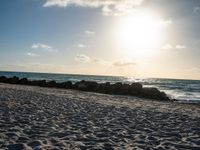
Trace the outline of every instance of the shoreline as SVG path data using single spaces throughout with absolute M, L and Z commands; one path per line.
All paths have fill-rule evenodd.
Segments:
M 21 78 L 14 76 L 12 77 L 0 76 L 0 83 L 2 83 L 14 85 L 23 85 L 34 86 L 45 87 L 61 89 L 68 89 L 81 91 L 85 91 L 89 92 L 106 94 L 115 95 L 135 96 L 139 98 L 149 99 L 161 101 L 167 101 L 182 104 L 200 105 L 200 102 L 197 100 L 181 100 L 172 98 L 171 95 L 168 95 L 164 92 L 158 90 L 157 88 L 151 87 L 144 88 L 143 85 L 137 82 L 133 82 L 132 84 L 125 84 L 121 82 L 117 82 L 112 84 L 110 82 L 100 83 L 93 81 L 87 81 L 83 80 L 75 82 L 74 83 L 70 81 L 62 82 L 57 82 L 54 80 L 48 80 L 50 81 L 44 80 L 29 80 L 26 78 Z M 147 90 L 147 93 L 146 93 L 142 91 L 143 89 Z M 99 86 L 102 86 L 99 91 L 98 88 Z M 139 94 L 139 93 L 143 92 L 143 94 Z M 125 92 L 128 91 L 130 92 Z
M 115 149 L 166 149 L 200 149 L 200 126 L 200 107 L 196 105 L 189 105 L 173 103 L 166 101 L 162 101 L 148 100 L 131 96 L 126 96 L 112 95 L 66 89 L 61 89 L 33 86 L 19 85 L 15 85 L 0 83 L 0 149 L 24 149 L 35 149 L 39 148 L 48 149 Z
M 163 95 L 165 100 L 169 99 L 173 101 L 177 101 L 182 103 L 186 102 L 195 104 L 200 103 L 199 90 L 200 81 L 189 80 L 185 80 L 167 79 L 166 80 L 157 78 L 153 79 L 134 79 L 111 77 L 105 77 L 97 76 L 99 77 L 91 76 L 82 76 L 54 74 L 45 74 L 27 73 L 23 72 L 19 73 L 15 72 L 15 73 L 0 73 L 0 78 L 2 77 L 4 83 L 20 84 L 27 85 L 38 85 L 42 87 L 57 87 L 65 89 L 74 89 L 102 93 L 120 95 L 129 95 L 141 97 L 146 98 L 150 98 L 154 99 L 163 100 Z M 132 83 L 139 83 L 140 87 L 142 86 L 142 90 L 138 90 L 137 94 L 132 92 L 135 85 L 131 86 Z M 144 92 L 143 88 L 151 88 L 148 92 Z M 77 82 L 79 81 L 78 86 L 72 86 Z M 100 90 L 98 87 L 103 83 L 108 83 L 101 86 Z M 81 87 L 86 87 L 89 86 L 89 88 L 84 89 Z M 155 93 L 157 93 L 161 96 L 155 96 Z M 110 90 L 106 92 L 106 88 Z M 85 83 L 81 82 L 85 80 Z M 92 89 L 90 86 L 93 85 Z M 164 92 L 165 94 L 160 93 Z
M 156 88 L 152 87 L 143 87 L 143 85 L 137 82 L 132 82 L 131 84 L 121 83 L 123 82 L 118 82 L 111 84 L 110 82 L 100 83 L 93 81 L 86 81 L 84 80 L 73 83 L 71 81 L 61 82 L 57 82 L 54 80 L 49 81 L 43 80 L 29 80 L 26 78 L 20 78 L 15 76 L 11 77 L 0 76 L 0 82 L 3 83 L 15 84 L 24 85 L 28 85 L 44 87 L 58 88 L 65 89 L 73 89 L 81 91 L 95 92 L 100 93 L 106 94 L 121 95 L 136 96 L 138 97 L 151 99 L 163 101 L 172 101 L 174 100 L 169 98 L 166 93 L 161 91 Z

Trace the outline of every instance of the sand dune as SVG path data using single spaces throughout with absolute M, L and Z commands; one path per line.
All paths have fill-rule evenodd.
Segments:
M 200 150 L 200 106 L 196 105 L 182 104 L 167 102 L 161 102 L 149 100 L 145 100 L 133 97 L 101 94 L 68 90 L 55 89 L 27 86 L 12 85 L 4 84 L 0 84 L 0 149 L 77 149 L 106 149 L 110 150 L 115 149 L 167 149 L 192 149 Z

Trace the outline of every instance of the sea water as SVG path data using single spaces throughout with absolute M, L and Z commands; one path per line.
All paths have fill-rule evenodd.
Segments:
M 70 81 L 74 82 L 83 80 L 88 81 L 95 81 L 99 83 L 107 82 L 114 83 L 119 82 L 126 83 L 130 84 L 134 82 L 138 82 L 142 84 L 145 87 L 153 87 L 157 88 L 162 91 L 163 91 L 170 97 L 179 100 L 180 102 L 193 103 L 200 103 L 200 80 L 189 80 L 171 79 L 151 78 L 143 78 L 127 77 L 107 76 L 86 75 L 63 74 L 43 73 L 38 73 L 18 72 L 4 72 L 0 71 L 0 76 L 2 76 L 11 77 L 16 76 L 20 78 L 27 78 L 30 80 L 45 80 L 49 81 L 50 80 L 54 80 L 57 82 L 61 82 Z

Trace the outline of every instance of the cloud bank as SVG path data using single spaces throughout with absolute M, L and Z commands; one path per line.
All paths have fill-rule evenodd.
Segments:
M 27 56 L 36 57 L 40 55 L 34 53 L 28 52 L 26 54 Z
M 77 54 L 75 58 L 75 61 L 83 63 L 87 63 L 91 62 L 91 58 L 88 56 L 84 54 Z
M 75 62 L 76 61 L 80 63 L 97 63 L 105 66 L 116 67 L 121 67 L 119 68 L 128 67 L 135 66 L 136 64 L 136 63 L 130 60 L 119 60 L 111 62 L 105 60 L 101 58 L 91 57 L 88 56 L 84 54 L 77 54 L 75 58 Z
M 100 8 L 101 8 L 104 15 L 115 14 L 119 13 L 123 13 L 131 10 L 137 6 L 141 5 L 143 1 L 144 0 L 46 0 L 46 1 L 43 6 L 44 7 L 49 7 L 53 6 L 62 7 L 67 7 L 71 5 L 83 7 Z
M 93 31 L 87 30 L 86 29 L 85 34 L 90 35 L 94 35 L 96 33 Z
M 83 44 L 78 43 L 80 44 L 77 44 L 77 47 L 81 48 L 85 48 L 87 46 Z
M 59 51 L 50 46 L 45 44 L 39 43 L 35 43 L 33 44 L 32 44 L 31 48 L 34 49 L 39 49 L 44 50 L 50 52 L 57 52 Z
M 162 49 L 167 50 L 177 49 L 182 50 L 180 49 L 185 49 L 188 48 L 184 45 L 178 44 L 174 46 L 170 44 L 167 44 L 163 46 Z

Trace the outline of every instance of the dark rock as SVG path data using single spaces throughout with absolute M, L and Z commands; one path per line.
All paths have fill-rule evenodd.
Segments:
M 0 76 L 0 82 L 5 83 L 7 81 L 7 77 L 4 76 Z
M 39 86 L 44 87 L 46 87 L 47 83 L 46 84 L 46 80 L 40 80 L 39 82 Z
M 96 91 L 98 87 L 98 83 L 93 81 L 86 81 L 85 83 L 87 87 L 87 90 L 90 91 Z
M 30 81 L 30 85 L 41 86 L 42 87 L 46 87 L 47 85 L 46 80 L 39 80 L 37 81 L 33 80 L 35 81 Z
M 7 79 L 7 83 L 15 84 L 19 83 L 19 78 L 15 76 Z
M 131 86 L 128 84 L 123 84 L 121 88 L 121 93 L 125 95 L 129 95 L 131 90 Z
M 92 81 L 87 81 L 81 80 L 83 81 L 77 82 L 75 83 L 73 87 L 74 89 L 86 91 L 96 91 L 96 90 L 98 86 L 98 85 L 96 82 Z
M 87 88 L 84 80 L 83 80 L 79 82 L 76 82 L 73 86 L 74 89 L 81 90 L 86 90 Z
M 52 81 L 46 82 L 46 87 L 57 87 L 58 85 L 53 79 Z
M 88 91 L 97 92 L 107 94 L 113 94 L 126 95 L 130 95 L 142 97 L 147 98 L 159 100 L 170 100 L 168 96 L 163 92 L 160 91 L 156 88 L 143 88 L 141 83 L 132 83 L 131 85 L 127 84 L 122 84 L 121 82 L 117 82 L 117 83 L 111 85 L 110 82 L 103 83 L 99 83 L 92 81 L 85 81 L 83 80 L 74 84 L 70 81 L 59 83 L 53 80 L 48 82 L 45 80 L 38 80 L 30 81 L 26 78 L 19 79 L 19 78 L 15 76 L 11 78 L 8 78 L 4 76 L 0 76 L 0 82 L 7 83 L 15 84 L 30 85 L 45 87 L 55 87 L 68 89 L 72 88 L 77 90 Z
M 72 88 L 72 82 L 70 81 L 66 81 L 68 82 L 57 83 L 57 86 L 60 88 L 64 88 L 68 89 Z
M 161 100 L 170 100 L 170 99 L 166 94 L 165 92 L 160 92 L 160 96 Z
M 29 85 L 37 86 L 46 87 L 47 86 L 46 83 L 47 85 L 46 80 L 32 80 L 34 81 L 29 81 Z
M 29 82 L 31 84 L 29 85 L 38 86 L 38 81 L 37 80 L 34 80 Z
M 142 84 L 138 83 L 132 83 L 130 86 L 130 94 L 133 95 L 139 95 L 141 93 L 142 89 Z
M 131 90 L 131 86 L 128 84 L 123 84 L 120 82 L 118 82 L 116 83 L 110 86 L 112 86 L 112 94 L 118 94 L 125 95 L 129 95 Z
M 29 83 L 28 79 L 27 78 L 23 78 L 19 80 L 19 84 L 28 85 Z
M 108 82 L 104 83 L 100 83 L 97 89 L 97 92 L 101 93 L 108 94 L 112 92 L 112 87 L 110 83 L 111 82 Z
M 72 82 L 70 81 L 66 81 L 68 82 L 64 82 L 65 86 L 65 88 L 72 88 Z
M 111 84 L 112 89 L 112 93 L 115 94 L 122 94 L 121 87 L 122 89 L 123 84 L 120 82 L 118 82 L 116 83 L 112 85 Z
M 160 100 L 169 100 L 169 99 L 165 93 L 160 91 L 156 88 L 143 88 L 141 92 L 140 96 L 147 98 L 155 99 Z
M 143 88 L 141 94 L 142 97 L 151 98 L 157 98 L 157 95 L 161 94 L 160 93 L 157 88 Z

